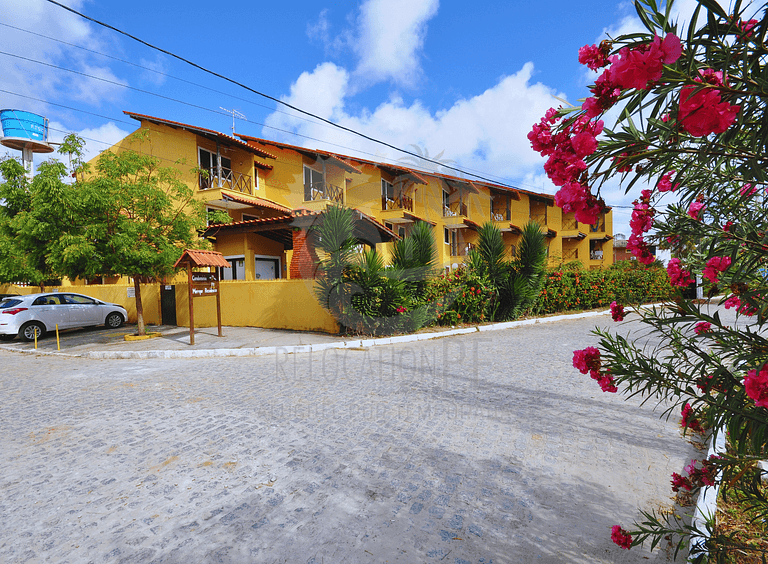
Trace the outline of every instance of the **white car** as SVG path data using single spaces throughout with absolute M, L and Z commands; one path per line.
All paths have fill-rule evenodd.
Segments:
M 104 302 L 88 296 L 67 292 L 47 292 L 20 296 L 12 296 L 4 298 L 0 302 L 0 340 L 11 340 L 18 335 L 22 339 L 29 341 L 42 337 L 46 332 L 55 330 L 57 324 L 60 329 L 100 325 L 105 325 L 111 328 L 118 328 L 127 320 L 127 311 L 120 305 Z

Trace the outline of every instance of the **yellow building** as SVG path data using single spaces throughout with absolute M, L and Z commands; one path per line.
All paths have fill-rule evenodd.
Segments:
M 522 228 L 528 221 L 537 221 L 546 233 L 550 265 L 579 260 L 589 268 L 604 268 L 613 263 L 612 230 L 612 215 L 609 209 L 596 225 L 578 224 L 571 214 L 562 214 L 551 196 L 530 191 L 295 146 L 244 135 L 235 137 L 207 129 L 154 117 L 128 112 L 150 135 L 139 146 L 127 136 L 110 150 L 132 149 L 154 155 L 166 163 L 187 162 L 182 168 L 183 178 L 210 210 L 226 211 L 233 223 L 210 225 L 204 234 L 233 266 L 222 270 L 223 279 L 261 280 L 280 278 L 309 278 L 315 275 L 316 256 L 311 237 L 307 239 L 307 229 L 321 218 L 327 205 L 340 204 L 355 209 L 356 237 L 387 255 L 393 238 L 405 236 L 415 221 L 424 220 L 435 228 L 439 264 L 446 269 L 457 268 L 477 241 L 477 228 L 490 220 L 501 229 L 509 256 L 514 256 Z

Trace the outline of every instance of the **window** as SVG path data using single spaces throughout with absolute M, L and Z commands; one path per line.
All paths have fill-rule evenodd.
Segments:
M 450 213 L 450 206 L 449 197 L 450 197 L 449 193 L 445 190 L 443 190 L 442 194 L 442 198 L 444 210 L 444 216 L 452 215 Z
M 244 255 L 238 256 L 223 257 L 231 264 L 231 268 L 219 267 L 219 280 L 245 280 L 245 268 Z
M 321 199 L 325 199 L 325 190 L 323 172 L 315 170 L 305 165 L 304 166 L 304 200 L 309 201 Z
M 398 230 L 398 235 L 402 238 L 404 238 L 406 235 L 406 231 L 405 227 L 399 227 Z
M 382 210 L 390 209 L 394 209 L 395 205 L 395 199 L 394 186 L 389 182 L 383 179 L 382 178 L 381 184 Z
M 200 147 L 199 150 L 199 167 L 205 174 L 201 174 L 200 179 L 200 189 L 215 188 L 219 186 L 219 164 L 217 161 L 217 154 Z M 228 157 L 220 156 L 221 172 L 221 179 L 231 177 L 231 161 Z
M 448 228 L 444 228 L 444 243 L 446 244 L 450 244 L 450 231 Z

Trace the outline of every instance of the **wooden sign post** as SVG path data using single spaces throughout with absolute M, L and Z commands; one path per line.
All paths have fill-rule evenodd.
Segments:
M 194 297 L 216 296 L 218 337 L 223 337 L 222 330 L 220 293 L 218 276 L 217 272 L 193 272 L 194 267 L 231 267 L 230 263 L 218 252 L 199 250 L 185 250 L 182 256 L 175 264 L 176 268 L 182 267 L 187 269 L 188 275 L 188 292 L 190 327 L 190 345 L 194 345 Z

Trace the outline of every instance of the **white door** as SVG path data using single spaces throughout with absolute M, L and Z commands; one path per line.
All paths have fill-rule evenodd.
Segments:
M 271 280 L 279 277 L 277 272 L 278 262 L 276 259 L 265 259 L 255 258 L 255 280 Z

